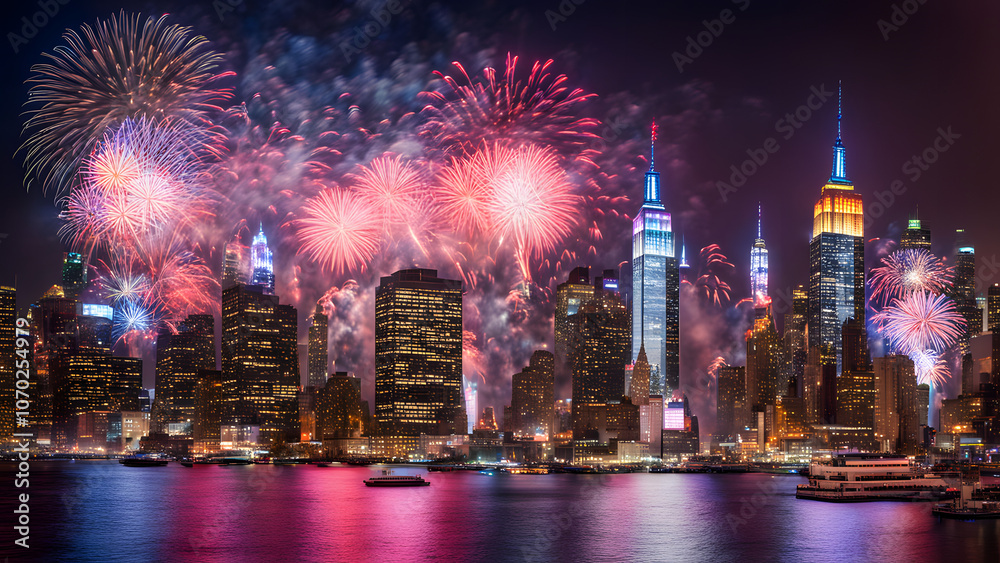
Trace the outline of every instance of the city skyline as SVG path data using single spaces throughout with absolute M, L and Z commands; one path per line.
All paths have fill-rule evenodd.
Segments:
M 672 164 L 670 168 L 663 172 L 664 198 L 670 200 L 668 207 L 680 216 L 680 231 L 688 242 L 686 246 L 690 256 L 695 256 L 697 250 L 717 240 L 730 239 L 722 245 L 722 252 L 738 266 L 746 263 L 742 249 L 753 236 L 753 224 L 747 218 L 745 211 L 749 206 L 737 202 L 746 197 L 752 197 L 754 202 L 761 201 L 762 206 L 770 208 L 778 205 L 777 200 L 784 196 L 802 191 L 810 191 L 804 186 L 814 184 L 821 166 L 811 164 L 808 172 L 773 172 L 783 179 L 774 185 L 788 185 L 793 184 L 803 186 L 802 188 L 792 187 L 764 193 L 771 197 L 762 197 L 760 188 L 751 190 L 741 187 L 734 193 L 725 193 L 725 201 L 716 182 L 732 183 L 727 170 L 728 165 L 720 165 L 717 173 L 703 175 L 703 178 L 713 178 L 705 181 L 710 184 L 714 181 L 716 185 L 711 185 L 697 200 L 687 197 L 686 201 L 677 201 L 678 197 L 691 195 L 692 186 L 697 185 L 683 166 L 678 168 L 676 162 L 686 162 L 685 153 L 694 149 L 685 147 L 678 139 L 691 134 L 690 130 L 686 129 L 678 123 L 679 116 L 670 108 L 687 108 L 692 111 L 691 100 L 683 100 L 679 103 L 670 103 L 666 100 L 658 101 L 659 107 L 652 102 L 642 107 L 648 110 L 648 115 L 636 116 L 628 121 L 627 129 L 619 133 L 611 132 L 620 138 L 629 140 L 627 146 L 631 152 L 632 160 L 639 159 L 640 164 L 625 172 L 621 186 L 622 193 L 633 201 L 639 201 L 635 183 L 640 176 L 644 165 L 641 160 L 643 151 L 639 148 L 645 134 L 642 132 L 655 117 L 661 124 L 661 139 L 665 134 L 672 137 L 665 140 L 666 147 L 660 147 L 660 153 L 665 153 Z M 820 108 L 814 112 L 816 116 L 803 123 L 802 129 L 795 129 L 793 143 L 787 145 L 796 147 L 788 150 L 796 153 L 796 158 L 801 154 L 807 161 L 815 164 L 824 160 L 822 146 L 828 146 L 828 140 L 824 143 L 821 139 L 830 137 L 830 124 L 834 116 L 833 104 L 831 100 L 825 100 L 820 96 L 813 98 L 814 92 L 829 93 L 834 91 L 833 84 L 846 73 L 845 86 L 847 93 L 845 103 L 853 121 L 868 124 L 871 104 L 877 104 L 880 97 L 875 95 L 869 95 L 868 92 L 879 92 L 879 88 L 865 88 L 867 80 L 853 80 L 844 69 L 836 69 L 823 79 L 810 84 L 801 84 L 798 89 L 790 87 L 783 90 L 782 96 L 786 99 L 796 96 L 800 105 L 819 102 Z M 785 235 L 770 236 L 768 247 L 773 253 L 770 276 L 773 281 L 771 285 L 781 294 L 788 293 L 785 289 L 804 282 L 801 265 L 805 260 L 800 244 L 794 244 L 795 237 L 787 236 L 788 225 L 783 223 L 774 228 L 785 229 Z M 275 252 L 276 260 L 285 264 L 283 268 L 276 268 L 277 294 L 292 295 L 295 300 L 299 314 L 299 342 L 305 341 L 305 316 L 311 312 L 314 304 L 311 300 L 320 297 L 315 287 L 304 291 L 289 291 L 289 287 L 295 287 L 291 283 L 294 269 L 287 266 L 289 260 L 296 256 L 295 248 L 279 245 Z M 876 164 L 869 158 L 857 158 L 851 162 L 856 162 L 862 176 L 867 178 L 857 188 L 863 193 L 869 207 L 881 200 L 872 195 L 877 192 L 881 194 L 889 187 L 889 182 L 879 182 L 879 176 L 898 174 L 899 165 Z M 498 409 L 506 403 L 509 390 L 509 380 L 517 370 L 518 360 L 511 360 L 511 367 L 505 367 L 483 375 L 485 380 L 480 381 L 481 403 L 491 405 Z M 888 229 L 891 223 L 903 224 L 912 214 L 910 204 L 903 201 L 911 202 L 914 211 L 918 202 L 927 199 L 918 197 L 918 189 L 926 185 L 920 182 L 907 183 L 910 191 L 906 193 L 906 199 L 900 196 L 899 202 L 892 204 L 883 216 L 877 218 L 872 217 L 873 224 L 882 226 L 881 232 L 877 231 L 871 234 L 879 236 Z M 629 259 L 627 253 L 619 252 L 624 244 L 621 235 L 610 236 L 617 227 L 611 224 L 611 229 L 605 235 L 603 240 L 615 241 L 608 244 L 605 251 L 599 252 L 597 257 L 577 261 L 573 264 L 567 265 L 566 269 L 581 265 L 586 265 L 599 269 L 613 267 L 623 260 Z M 710 75 L 718 62 L 714 62 L 709 57 L 717 48 L 721 54 L 733 48 L 725 46 L 724 41 L 728 34 L 716 39 L 717 44 L 705 49 L 706 55 L 698 58 L 689 66 L 684 67 L 684 72 L 678 72 L 673 79 L 675 88 L 679 88 L 683 84 L 691 84 L 687 79 L 689 71 L 699 75 L 703 73 Z M 734 161 L 738 170 L 746 150 L 754 151 L 756 139 L 763 139 L 768 127 L 743 129 L 740 117 L 731 121 L 724 119 L 719 122 L 720 131 L 730 131 L 734 128 L 750 132 L 745 135 L 747 149 L 743 150 L 722 151 L 729 160 L 740 158 Z M 340 363 L 349 371 L 356 371 L 363 379 L 365 383 L 364 395 L 370 398 L 372 393 L 374 372 L 370 368 L 372 364 L 349 357 Z M 948 245 L 949 235 L 954 230 L 965 226 L 963 221 L 953 219 L 944 224 L 938 216 L 923 220 L 933 225 L 937 234 L 934 241 L 943 241 L 939 245 Z M 712 214 L 705 214 L 709 209 L 718 210 L 720 220 L 733 207 L 741 207 L 744 220 L 740 222 L 728 222 L 724 223 L 734 225 L 734 229 L 715 229 L 711 227 L 715 222 Z M 861 148 L 852 150 L 859 154 L 871 154 L 865 148 L 870 141 L 871 134 L 862 134 L 863 129 L 856 127 L 853 131 L 849 130 L 844 134 L 848 137 L 845 143 L 854 146 L 859 143 Z M 733 275 L 728 281 L 733 284 L 733 301 L 748 293 L 749 281 L 740 275 Z M 891 42 L 912 42 L 905 33 L 910 29 L 920 30 L 920 17 L 914 16 L 912 23 L 891 35 Z M 254 221 L 254 217 L 245 217 L 250 226 L 255 222 L 267 232 L 278 232 L 275 218 L 267 217 Z M 938 170 L 950 170 L 954 166 L 947 161 L 952 153 L 940 155 L 940 162 L 928 170 L 924 177 L 933 178 Z M 773 174 L 769 164 L 760 166 L 760 172 L 748 180 L 749 187 L 760 178 L 762 182 Z M 977 241 L 976 246 L 980 249 L 979 256 L 986 261 L 991 255 L 992 240 L 987 236 L 983 244 Z M 59 265 L 46 266 L 42 263 L 37 270 L 33 267 L 27 272 L 10 272 L 19 274 L 21 278 L 39 276 L 48 268 L 54 268 Z M 32 47 L 37 46 L 37 51 L 50 50 L 52 45 L 58 44 L 58 38 L 54 36 L 48 44 L 42 45 L 44 40 L 40 38 L 32 42 Z M 683 53 L 685 44 L 681 42 L 677 45 L 666 45 L 662 47 L 663 54 L 671 54 L 676 51 Z M 19 289 L 18 296 L 22 309 L 24 305 L 23 299 L 34 301 L 37 297 L 26 297 L 31 291 L 22 285 Z M 795 11 L 783 12 L 778 8 L 767 17 L 782 18 L 795 18 Z M 774 167 L 783 168 L 787 167 L 783 158 L 786 151 L 782 151 L 773 156 Z M 687 364 L 683 378 L 702 370 L 703 366 L 695 364 Z M 584 23 L 597 16 L 594 12 L 588 13 L 584 10 L 580 10 L 576 16 Z M 542 304 L 535 315 L 541 319 L 551 318 L 545 312 L 552 303 Z M 31 202 L 45 201 L 37 190 L 31 189 L 24 197 L 32 197 Z M 926 144 L 931 145 L 938 135 L 937 127 L 929 127 L 928 132 L 929 137 Z M 746 21 L 749 26 L 754 20 L 738 20 L 730 27 L 737 36 L 743 33 L 736 24 Z M 939 213 L 934 206 L 925 205 L 922 215 L 933 216 Z M 634 203 L 626 203 L 619 206 L 624 216 L 629 216 L 629 211 L 634 207 Z M 0 247 L 0 252 L 10 252 L 12 239 L 7 238 Z M 542 338 L 535 333 L 533 348 L 541 347 L 546 339 L 551 337 Z M 869 22 L 870 27 L 875 28 L 873 42 L 884 41 L 876 26 Z M 954 130 L 963 136 L 962 141 L 976 135 L 964 132 L 957 125 Z M 39 293 L 56 281 L 38 283 L 36 289 Z M 448 264 L 410 264 L 416 266 L 437 267 L 447 269 Z M 564 281 L 560 276 L 552 276 L 549 288 Z M 56 229 L 36 229 L 43 237 L 51 235 Z M 480 329 L 475 331 L 482 338 L 487 338 L 490 331 L 482 329 L 480 324 Z M 557 396 L 568 396 L 568 388 L 562 387 L 557 390 Z M 571 81 L 574 80 L 571 63 L 567 63 L 566 71 Z M 691 20 L 693 14 L 680 13 L 679 20 Z M 388 274 L 393 268 L 388 268 L 383 271 L 371 272 L 375 276 Z M 880 242 L 869 236 L 867 244 L 877 246 Z M 530 350 L 516 352 L 526 361 Z M 608 88 L 601 88 L 597 97 L 607 96 Z M 937 248 L 937 254 L 950 256 L 951 252 L 946 248 L 945 252 Z M 566 21 L 565 29 L 572 29 L 574 19 Z M 607 124 L 614 124 L 617 119 L 604 117 Z M 699 266 L 696 259 L 692 259 L 693 270 L 697 271 Z M 337 355 L 337 349 L 331 349 L 331 358 L 335 360 Z M 719 96 L 718 92 L 713 94 L 703 89 L 703 94 L 710 96 Z M 947 122 L 941 121 L 941 128 L 947 133 Z M 352 362 L 366 369 L 353 370 Z M 495 59 L 490 63 L 499 67 L 502 61 Z M 806 224 L 798 220 L 789 223 L 794 224 L 798 221 L 800 230 Z M 774 103 L 770 106 L 777 111 L 780 104 Z M 562 64 L 558 56 L 554 60 L 557 66 Z M 694 34 L 699 27 L 695 27 L 687 33 Z M 344 279 L 328 275 L 329 280 Z M 969 211 L 970 216 L 979 212 L 974 209 Z M 368 323 L 365 319 L 354 318 L 353 320 Z M 700 212 L 703 220 L 694 220 Z M 583 83 L 593 79 L 583 76 Z M 979 239 L 983 239 L 983 235 L 972 234 Z M 798 106 L 792 103 L 788 109 L 793 109 Z M 747 15 L 752 15 L 751 6 L 747 11 Z M 801 217 L 802 213 L 798 212 L 793 217 Z M 68 23 L 69 27 L 75 26 L 76 22 Z M 48 218 L 55 211 L 50 208 Z M 623 273 L 623 278 L 627 280 L 631 278 Z M 151 373 L 147 366 L 147 380 Z M 331 318 L 331 327 L 337 323 Z M 221 267 L 217 264 L 212 265 L 213 269 Z M 604 141 L 605 146 L 615 144 Z M 221 245 L 223 241 L 216 241 L 215 245 Z M 736 271 L 745 270 L 745 268 L 737 267 Z M 969 228 L 970 233 L 975 233 L 975 229 Z M 911 35 L 917 35 L 918 31 L 912 31 Z M 919 146 L 911 150 L 920 151 Z M 311 298 L 306 296 L 307 292 L 312 294 Z M 628 287 L 622 289 L 628 294 Z M 700 25 L 696 18 L 693 23 Z M 633 350 L 633 355 L 637 354 L 637 350 Z M 470 66 L 470 73 L 474 72 Z M 677 35 L 680 40 L 682 35 Z M 665 110 L 667 115 L 662 115 Z

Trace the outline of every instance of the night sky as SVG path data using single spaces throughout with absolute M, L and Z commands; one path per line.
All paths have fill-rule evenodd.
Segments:
M 660 124 L 656 163 L 663 176 L 663 198 L 696 268 L 697 249 L 716 242 L 737 267 L 731 279 L 735 299 L 748 295 L 749 250 L 755 234 L 757 202 L 763 206 L 764 234 L 770 253 L 772 291 L 807 282 L 812 208 L 830 171 L 837 110 L 835 94 L 817 107 L 789 138 L 780 120 L 808 102 L 813 91 L 836 92 L 838 80 L 843 82 L 843 141 L 847 149 L 847 171 L 869 210 L 895 179 L 903 180 L 907 190 L 866 227 L 866 238 L 897 238 L 916 207 L 933 232 L 933 251 L 953 261 L 957 229 L 965 229 L 976 250 L 980 277 L 1000 280 L 1000 244 L 996 224 L 995 156 L 998 152 L 1000 40 L 995 32 L 1000 5 L 984 2 L 897 1 L 809 2 L 630 2 L 542 0 L 533 2 L 406 3 L 402 16 L 375 48 L 387 52 L 410 42 L 433 52 L 439 31 L 420 24 L 433 17 L 448 18 L 442 25 L 476 38 L 480 47 L 492 50 L 497 65 L 508 50 L 528 60 L 555 58 L 555 71 L 569 75 L 569 84 L 599 96 L 587 109 L 592 117 L 618 124 L 608 144 L 633 143 L 635 165 L 604 173 L 628 175 L 630 217 L 637 209 L 650 120 Z M 253 2 L 240 3 L 220 19 L 215 9 L 230 3 L 88 2 L 72 0 L 15 54 L 7 38 L 1 63 L 6 82 L 0 106 L 6 126 L 0 138 L 0 170 L 7 190 L 0 228 L 0 283 L 17 284 L 19 307 L 24 308 L 58 280 L 61 256 L 56 209 L 37 187 L 26 191 L 18 148 L 29 68 L 58 43 L 61 31 L 125 9 L 151 16 L 169 12 L 229 53 L 238 76 L 248 57 L 279 24 L 295 35 L 323 37 L 344 21 L 322 3 L 283 2 L 278 18 Z M 607 229 L 594 266 L 610 268 L 631 257 L 627 220 Z M 723 199 L 717 186 L 772 137 L 779 147 L 740 188 Z M 917 177 L 905 163 L 933 145 L 940 129 L 957 134 L 953 144 Z M 35 2 L 8 6 L 0 31 L 20 33 L 22 20 L 40 10 Z M 437 49 L 431 68 L 441 68 L 462 55 L 453 46 Z M 480 404 L 509 401 L 509 373 Z M 700 34 L 705 46 L 679 70 L 676 60 Z M 870 266 L 878 244 L 870 243 L 867 252 Z M 732 23 L 712 24 L 724 14 Z

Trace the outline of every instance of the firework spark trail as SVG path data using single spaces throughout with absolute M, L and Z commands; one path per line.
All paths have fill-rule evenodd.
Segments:
M 890 305 L 875 315 L 875 321 L 883 328 L 883 332 L 897 348 L 906 354 L 927 350 L 942 351 L 957 341 L 965 327 L 965 319 L 956 309 L 953 301 L 944 295 L 935 295 L 930 292 L 918 291 L 901 298 L 894 298 Z
M 715 243 L 700 249 L 700 258 L 699 275 L 692 285 L 697 290 L 697 294 L 707 303 L 719 308 L 727 305 L 731 299 L 731 286 L 722 279 L 729 274 L 736 268 L 721 251 L 720 247 Z M 689 284 L 685 280 L 682 284 Z
M 369 165 L 361 167 L 362 171 L 356 178 L 355 188 L 358 192 L 363 202 L 377 212 L 387 233 L 391 232 L 391 227 L 400 224 L 407 225 L 418 216 L 422 215 L 421 202 L 424 191 L 424 183 L 420 173 L 399 155 L 394 157 L 386 156 L 375 158 Z
M 881 260 L 883 267 L 872 268 L 869 283 L 873 289 L 871 301 L 881 306 L 887 305 L 895 298 L 900 298 L 915 291 L 931 292 L 937 294 L 943 293 L 950 287 L 953 276 L 953 269 L 945 264 L 944 260 L 937 257 L 925 249 L 906 249 L 893 252 Z
M 535 62 L 525 82 L 518 79 L 517 67 L 518 57 L 508 54 L 502 76 L 498 79 L 496 70 L 490 66 L 484 69 L 481 77 L 472 78 L 459 62 L 453 62 L 458 78 L 435 71 L 448 87 L 449 94 L 433 91 L 422 93 L 431 103 L 422 110 L 428 116 L 421 133 L 446 152 L 473 153 L 483 141 L 508 143 L 514 146 L 530 143 L 548 146 L 567 154 L 577 153 L 580 160 L 592 163 L 593 152 L 585 149 L 587 143 L 599 137 L 592 131 L 600 125 L 597 120 L 578 117 L 575 112 L 578 105 L 595 96 L 580 89 L 570 90 L 565 84 L 569 79 L 564 75 L 555 76 L 549 71 L 553 61 Z
M 42 184 L 43 191 L 55 190 L 59 194 L 69 188 L 83 158 L 88 155 L 107 129 L 118 125 L 128 118 L 146 117 L 159 123 L 192 124 L 198 127 L 207 122 L 206 115 L 219 109 L 214 105 L 228 98 L 229 91 L 213 87 L 218 80 L 232 74 L 214 72 L 223 59 L 220 54 L 210 49 L 204 37 L 191 35 L 190 28 L 167 24 L 167 15 L 142 21 L 137 14 L 127 15 L 123 12 L 93 26 L 83 25 L 80 33 L 69 29 L 63 36 L 66 44 L 44 55 L 48 62 L 33 66 L 26 122 L 22 131 L 26 138 L 22 147 L 29 186 L 33 176 Z

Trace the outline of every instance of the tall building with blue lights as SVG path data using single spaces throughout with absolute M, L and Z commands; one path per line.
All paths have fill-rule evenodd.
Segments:
M 850 317 L 865 323 L 865 287 L 863 226 L 864 222 L 862 198 L 846 175 L 845 150 L 841 136 L 842 111 L 838 110 L 838 134 L 833 147 L 834 156 L 831 176 L 821 191 L 821 196 L 815 205 L 812 238 L 810 245 L 810 271 L 808 319 L 809 346 L 822 350 L 821 354 L 828 361 L 836 361 L 838 376 L 841 372 L 842 326 Z
M 258 234 L 254 236 L 251 248 L 251 276 L 250 285 L 257 285 L 263 287 L 265 295 L 274 295 L 275 291 L 275 279 L 273 271 L 273 266 L 272 253 L 268 246 L 266 237 L 263 232 L 262 223 Z
M 768 252 L 762 235 L 761 212 L 761 208 L 759 205 L 758 210 L 758 223 L 757 236 L 751 250 L 751 265 L 750 269 L 751 293 L 755 305 L 763 303 L 768 296 Z
M 650 367 L 650 394 L 664 395 L 679 388 L 679 262 L 676 257 L 671 217 L 661 202 L 660 189 L 660 174 L 655 171 L 654 150 L 656 127 L 654 123 L 652 133 L 650 170 L 645 174 L 643 203 L 633 222 L 633 259 L 632 364 L 636 361 L 640 348 L 645 349 Z

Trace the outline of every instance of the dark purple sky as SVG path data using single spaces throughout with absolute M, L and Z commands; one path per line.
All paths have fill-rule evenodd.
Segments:
M 838 79 L 844 84 L 844 128 L 848 173 L 869 208 L 896 178 L 904 181 L 907 189 L 867 230 L 866 237 L 896 237 L 917 205 L 933 231 L 935 252 L 952 258 L 957 228 L 965 228 L 976 248 L 981 277 L 999 280 L 1000 233 L 996 225 L 995 155 L 999 154 L 1000 42 L 994 28 L 1000 17 L 1000 4 L 981 2 L 852 1 L 830 2 L 631 2 L 538 0 L 533 2 L 454 3 L 451 10 L 464 16 L 471 34 L 488 38 L 501 49 L 520 53 L 527 60 L 554 58 L 573 85 L 598 94 L 606 109 L 618 104 L 638 104 L 642 123 L 626 123 L 624 136 L 637 137 L 652 117 L 661 122 L 657 163 L 664 176 L 664 202 L 687 241 L 689 259 L 703 246 L 717 242 L 737 266 L 734 294 L 747 294 L 748 255 L 756 226 L 756 202 L 763 203 L 765 237 L 770 250 L 772 287 L 787 288 L 806 281 L 812 206 L 830 172 L 837 103 L 829 99 L 787 139 L 776 128 L 782 118 L 807 102 L 813 88 L 835 91 Z M 55 207 L 37 190 L 25 192 L 20 161 L 12 156 L 19 144 L 20 106 L 26 98 L 28 69 L 58 43 L 61 30 L 125 8 L 149 14 L 178 9 L 176 16 L 208 37 L 254 27 L 255 2 L 245 2 L 221 24 L 208 0 L 195 7 L 164 2 L 85 2 L 73 0 L 15 54 L 8 41 L 0 49 L 9 49 L 0 60 L 7 86 L 1 95 L 4 131 L 0 136 L 0 169 L 7 191 L 0 224 L 0 283 L 17 283 L 19 307 L 25 307 L 58 279 L 61 251 Z M 740 189 L 723 201 L 715 185 L 773 136 L 780 147 Z M 902 169 L 907 161 L 932 146 L 941 127 L 960 136 L 917 180 Z M 680 73 L 673 58 L 727 8 L 734 17 Z M 35 2 L 7 8 L 0 31 L 19 33 L 22 19 L 38 10 Z M 629 256 L 629 240 L 608 240 L 601 266 L 612 267 Z M 553 30 L 546 12 L 558 10 L 576 6 Z M 402 31 L 409 41 L 423 41 L 429 32 L 412 26 Z M 293 3 L 307 21 L 324 8 Z M 880 29 L 879 19 L 891 23 L 895 11 L 898 29 Z M 428 10 L 429 3 L 416 1 L 407 9 Z M 635 197 L 639 197 L 641 178 L 635 177 Z

